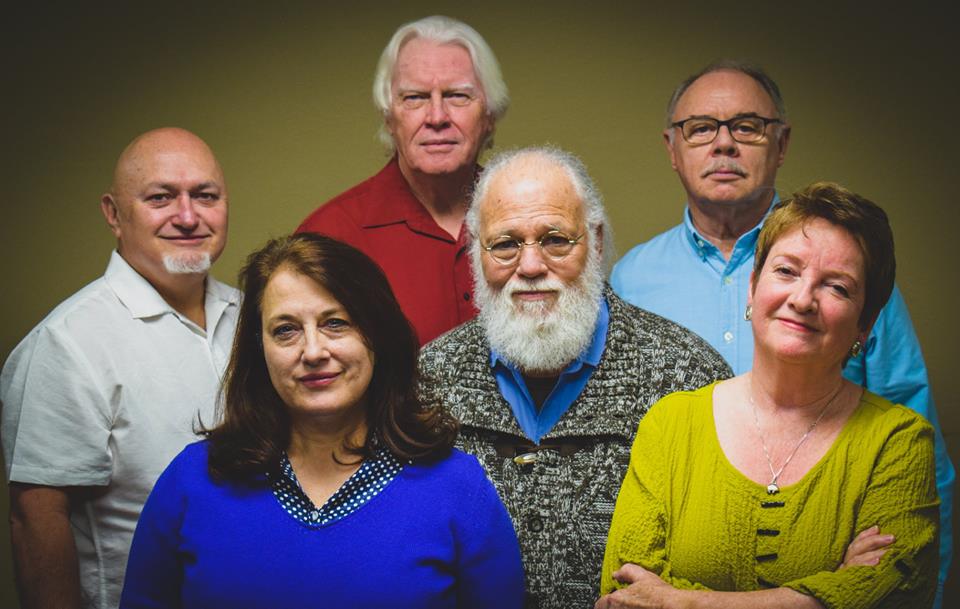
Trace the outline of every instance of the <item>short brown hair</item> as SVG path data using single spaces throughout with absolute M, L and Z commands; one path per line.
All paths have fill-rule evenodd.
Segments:
M 331 238 L 314 234 L 299 234 L 270 240 L 263 248 L 250 254 L 238 280 L 244 295 L 219 409 L 222 419 L 219 425 L 205 432 L 210 442 L 209 467 L 214 478 L 253 482 L 278 466 L 280 453 L 289 444 L 290 422 L 287 409 L 270 380 L 264 356 L 261 333 L 262 299 L 269 279 L 281 268 L 289 268 L 311 279 L 331 293 L 345 308 L 368 346 L 375 354 L 374 372 L 366 393 L 367 438 L 362 446 L 345 446 L 346 450 L 359 456 L 370 457 L 380 444 L 402 461 L 443 457 L 454 444 L 459 426 L 446 409 L 423 409 L 416 395 L 418 343 L 413 329 L 402 312 L 381 269 L 361 251 Z
M 886 213 L 873 202 L 837 184 L 829 182 L 816 182 L 778 203 L 766 219 L 758 237 L 753 275 L 758 276 L 772 247 L 784 234 L 818 217 L 844 229 L 859 245 L 864 260 L 866 283 L 864 306 L 859 319 L 860 329 L 865 329 L 874 321 L 889 298 L 894 284 L 896 266 L 893 236 Z

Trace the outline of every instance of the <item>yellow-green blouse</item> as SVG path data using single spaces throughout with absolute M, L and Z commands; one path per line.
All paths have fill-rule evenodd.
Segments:
M 859 405 L 823 458 L 798 482 L 768 496 L 765 486 L 751 481 L 730 464 L 719 445 L 713 414 L 713 384 L 692 392 L 673 393 L 660 400 L 641 421 L 632 449 L 629 469 L 617 500 L 604 559 L 601 584 L 603 594 L 616 588 L 612 573 L 629 561 L 654 572 L 677 588 L 746 591 L 783 586 L 814 596 L 828 608 L 918 607 L 931 605 L 937 579 L 938 501 L 935 486 L 932 427 L 916 413 L 865 391 Z M 877 566 L 838 569 L 848 545 L 858 533 L 876 523 L 882 532 L 895 534 L 896 540 Z

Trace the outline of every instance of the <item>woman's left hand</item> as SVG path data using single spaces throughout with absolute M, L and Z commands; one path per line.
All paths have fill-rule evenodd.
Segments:
M 595 605 L 595 609 L 664 609 L 669 606 L 668 600 L 677 589 L 665 582 L 657 575 L 637 565 L 628 563 L 613 573 L 613 577 L 622 584 L 627 584 L 626 588 L 615 591 L 600 598 Z

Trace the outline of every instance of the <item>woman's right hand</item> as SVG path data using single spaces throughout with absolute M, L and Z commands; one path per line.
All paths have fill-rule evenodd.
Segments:
M 863 531 L 851 542 L 846 551 L 843 562 L 839 568 L 841 569 L 854 566 L 876 566 L 896 537 L 890 534 L 880 534 L 879 526 L 875 525 Z

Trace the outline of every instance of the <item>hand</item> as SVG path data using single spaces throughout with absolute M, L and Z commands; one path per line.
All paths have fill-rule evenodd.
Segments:
M 860 533 L 851 543 L 846 550 L 843 563 L 839 567 L 840 569 L 855 566 L 876 566 L 895 539 L 892 534 L 881 534 L 878 526 L 874 525 Z
M 629 586 L 615 591 L 600 598 L 595 605 L 595 609 L 663 609 L 667 606 L 667 599 L 675 589 L 655 574 L 637 565 L 628 563 L 613 573 L 613 577 L 619 582 Z

